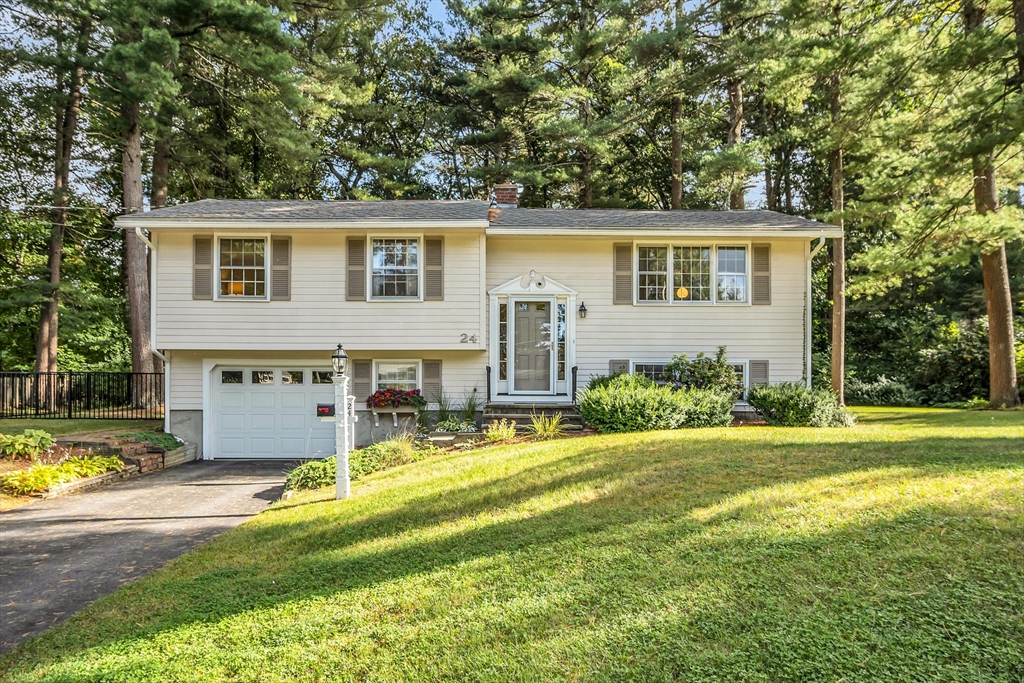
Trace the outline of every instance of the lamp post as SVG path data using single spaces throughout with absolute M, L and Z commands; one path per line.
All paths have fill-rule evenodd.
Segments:
M 349 358 L 340 342 L 332 356 L 332 364 L 334 371 L 332 379 L 335 391 L 336 459 L 336 500 L 347 499 L 350 494 L 349 459 L 350 445 L 349 441 L 350 431 L 349 426 L 348 383 L 349 379 L 347 373 Z

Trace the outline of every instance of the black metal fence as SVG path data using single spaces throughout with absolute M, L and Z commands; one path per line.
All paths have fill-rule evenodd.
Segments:
M 56 373 L 4 372 L 0 374 L 0 418 L 73 419 L 77 418 L 118 419 L 162 419 L 164 414 L 163 373 L 99 372 L 60 372 Z

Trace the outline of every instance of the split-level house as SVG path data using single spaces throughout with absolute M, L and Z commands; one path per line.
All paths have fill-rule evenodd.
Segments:
M 119 218 L 120 228 L 147 231 L 151 244 L 152 344 L 166 360 L 166 428 L 200 445 L 203 458 L 318 457 L 334 453 L 334 425 L 316 416 L 316 405 L 335 402 L 330 368 L 332 350 L 341 342 L 350 356 L 352 387 L 360 409 L 355 441 L 365 445 L 394 429 L 393 417 L 364 411 L 365 398 L 380 387 L 419 388 L 433 404 L 442 393 L 459 401 L 474 392 L 481 406 L 568 406 L 591 377 L 628 370 L 657 377 L 674 354 L 714 353 L 723 344 L 744 385 L 810 380 L 810 259 L 826 238 L 842 235 L 835 226 L 767 211 L 661 211 L 517 208 L 515 185 L 497 187 L 497 207 L 481 201 L 275 201 L 203 200 Z

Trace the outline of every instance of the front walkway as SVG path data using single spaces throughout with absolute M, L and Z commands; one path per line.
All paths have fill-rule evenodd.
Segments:
M 0 515 L 0 652 L 8 651 L 26 638 L 41 633 L 97 599 L 142 576 L 262 510 L 282 494 L 285 472 L 292 463 L 281 461 L 220 461 L 191 463 L 72 496 L 41 501 Z

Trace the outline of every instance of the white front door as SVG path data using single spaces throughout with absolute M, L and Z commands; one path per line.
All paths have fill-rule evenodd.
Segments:
M 334 387 L 329 381 L 329 368 L 318 369 L 262 365 L 258 366 L 215 366 L 212 371 L 212 417 L 213 458 L 323 458 L 335 452 L 335 432 L 333 423 L 323 422 L 316 416 L 316 403 L 334 403 Z

